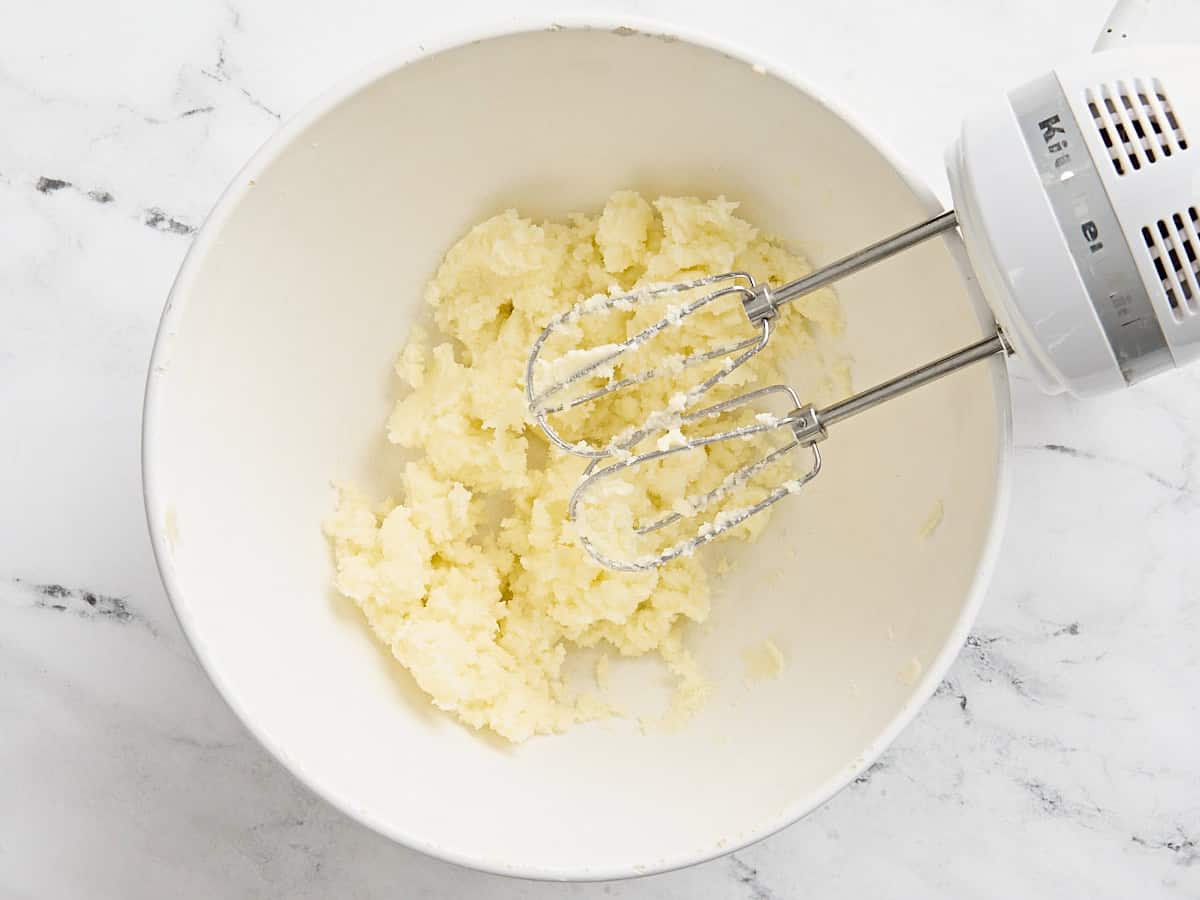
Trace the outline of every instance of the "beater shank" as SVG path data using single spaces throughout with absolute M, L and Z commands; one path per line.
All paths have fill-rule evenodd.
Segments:
M 812 443 L 824 439 L 827 427 L 950 374 L 973 363 L 1000 353 L 1011 354 L 1011 348 L 1003 334 L 998 329 L 995 334 L 959 350 L 822 409 L 817 411 L 811 405 L 802 407 L 790 416 L 797 439 L 803 443 Z
M 745 312 L 752 323 L 774 317 L 782 305 L 819 289 L 927 240 L 957 227 L 958 221 L 956 212 L 951 209 L 825 266 L 801 278 L 775 289 L 766 284 L 757 285 L 753 296 L 744 302 Z

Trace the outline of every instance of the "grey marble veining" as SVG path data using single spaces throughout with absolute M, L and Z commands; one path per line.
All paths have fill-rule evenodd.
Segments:
M 805 821 L 733 856 L 676 873 L 621 884 L 565 886 L 507 880 L 463 870 L 400 848 L 348 820 L 299 785 L 246 734 L 203 675 L 176 625 L 152 564 L 141 507 L 138 455 L 142 385 L 162 301 L 195 230 L 244 159 L 310 97 L 370 59 L 420 44 L 472 17 L 517 20 L 476 2 L 446 2 L 426 11 L 359 0 L 298 4 L 275 0 L 97 3 L 65 0 L 10 9 L 0 44 L 0 484 L 0 897 L 470 897 L 791 898 L 795 897 L 1096 898 L 1200 897 L 1200 371 L 1181 373 L 1098 403 L 1043 397 L 1015 367 L 1014 498 L 1005 542 L 986 606 L 960 657 L 920 717 L 869 772 Z M 610 10 L 678 19 L 795 63 L 851 106 L 940 190 L 942 149 L 971 96 L 1008 85 L 1090 45 L 1107 6 L 1083 0 L 1060 4 L 916 2 L 686 4 L 680 0 L 619 0 Z M 538 0 L 525 7 L 548 16 L 584 6 Z

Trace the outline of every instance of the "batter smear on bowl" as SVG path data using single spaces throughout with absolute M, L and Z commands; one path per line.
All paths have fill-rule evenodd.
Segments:
M 548 320 L 590 297 L 732 270 L 746 270 L 758 280 L 789 281 L 809 272 L 807 261 L 735 215 L 736 202 L 667 196 L 650 203 L 634 191 L 614 193 L 599 215 L 572 215 L 567 222 L 535 223 L 510 210 L 473 227 L 446 255 L 425 294 L 440 335 L 414 329 L 395 366 L 403 389 L 387 425 L 390 442 L 415 453 L 393 498 L 375 501 L 351 485 L 339 484 L 336 509 L 324 525 L 335 552 L 337 589 L 360 607 L 373 630 L 439 708 L 515 742 L 564 729 L 576 722 L 619 713 L 604 697 L 567 686 L 563 662 L 572 648 L 600 646 L 627 657 L 657 652 L 675 678 L 676 690 L 666 720 L 681 721 L 702 703 L 709 687 L 683 643 L 683 628 L 709 616 L 710 588 L 701 553 L 649 572 L 625 573 L 603 569 L 582 550 L 566 514 L 567 502 L 588 461 L 553 449 L 527 416 L 523 377 L 530 346 Z M 847 393 L 848 366 L 824 340 L 841 332 L 842 316 L 834 293 L 823 289 L 783 309 L 772 344 L 720 389 L 732 395 L 752 386 L 782 380 L 779 364 L 797 354 L 816 354 L 828 374 L 830 395 Z M 651 385 L 588 415 L 614 435 L 641 424 L 679 385 Z M 733 305 L 712 309 L 687 331 L 665 332 L 653 352 L 686 355 L 692 343 L 731 333 L 743 313 Z M 693 471 L 676 465 L 660 474 L 683 488 L 713 467 L 728 473 L 744 463 L 737 445 L 724 445 Z M 617 311 L 600 326 L 612 333 L 589 336 L 620 341 L 660 314 L 651 308 Z M 730 532 L 735 539 L 755 540 L 770 516 L 762 514 Z

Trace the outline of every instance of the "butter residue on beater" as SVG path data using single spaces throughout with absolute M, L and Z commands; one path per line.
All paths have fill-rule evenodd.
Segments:
M 626 657 L 657 653 L 673 676 L 677 690 L 663 721 L 680 721 L 701 705 L 710 688 L 684 645 L 684 626 L 708 618 L 711 590 L 700 554 L 643 574 L 615 572 L 599 567 L 578 544 L 566 505 L 587 461 L 553 450 L 526 414 L 523 375 L 531 345 L 547 320 L 592 296 L 738 269 L 780 284 L 809 272 L 806 261 L 734 214 L 736 202 L 665 196 L 651 203 L 635 192 L 614 193 L 598 216 L 572 215 L 567 222 L 534 223 L 510 209 L 474 227 L 448 251 L 425 294 L 441 336 L 414 328 L 395 365 L 403 390 L 387 425 L 390 442 L 417 453 L 397 487 L 400 499 L 374 501 L 352 485 L 339 485 L 336 509 L 323 526 L 334 547 L 337 589 L 360 607 L 373 631 L 436 704 L 474 728 L 487 728 L 514 742 L 564 729 L 576 722 L 616 713 L 611 704 L 595 693 L 573 691 L 566 683 L 563 663 L 570 649 L 601 646 Z M 769 348 L 737 372 L 727 391 L 780 380 L 779 362 L 798 352 L 820 355 L 834 394 L 847 386 L 847 364 L 815 339 L 842 330 L 841 310 L 833 293 L 823 289 L 786 307 Z M 690 340 L 723 339 L 741 326 L 735 309 L 696 318 Z M 664 402 L 662 394 L 627 404 L 612 430 L 637 425 Z M 642 322 L 637 309 L 615 311 L 612 339 L 621 340 Z M 736 446 L 713 453 L 709 464 L 731 471 L 741 464 Z M 740 525 L 731 536 L 752 541 L 767 523 L 765 514 Z M 684 353 L 683 337 L 667 337 L 663 353 Z

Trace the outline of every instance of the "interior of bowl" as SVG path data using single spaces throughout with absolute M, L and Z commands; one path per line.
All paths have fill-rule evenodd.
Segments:
M 149 514 L 163 573 L 187 632 L 215 682 L 256 735 L 313 788 L 371 826 L 425 851 L 491 870 L 564 878 L 610 877 L 652 871 L 715 855 L 781 826 L 819 803 L 869 761 L 929 691 L 968 623 L 995 523 L 1008 406 L 1000 362 L 967 371 L 837 427 L 824 447 L 825 471 L 803 495 L 786 502 L 764 540 L 739 552 L 738 564 L 718 589 L 711 629 L 697 629 L 692 644 L 718 689 L 703 711 L 682 731 L 642 733 L 635 723 L 609 720 L 515 747 L 466 729 L 432 708 L 405 672 L 374 642 L 357 610 L 330 589 L 331 561 L 319 524 L 332 507 L 331 479 L 355 479 L 382 496 L 395 489 L 397 455 L 385 443 L 383 425 L 393 399 L 392 361 L 421 309 L 422 288 L 448 246 L 470 225 L 511 206 L 537 218 L 597 209 L 614 189 L 737 198 L 745 216 L 824 262 L 925 216 L 928 204 L 874 146 L 812 95 L 749 63 L 682 40 L 605 29 L 554 29 L 478 41 L 393 69 L 291 130 L 244 172 L 200 238 L 174 293 L 157 350 L 147 410 L 146 469 Z M 980 337 L 987 315 L 963 281 L 952 240 L 931 243 L 841 284 L 856 386 L 863 387 Z M 770 637 L 788 660 L 779 677 L 746 687 L 741 651 Z M 662 673 L 645 664 L 628 679 L 658 683 Z M 927 538 L 922 526 L 940 503 L 942 524 Z M 758 124 L 747 129 L 718 127 L 726 119 Z

